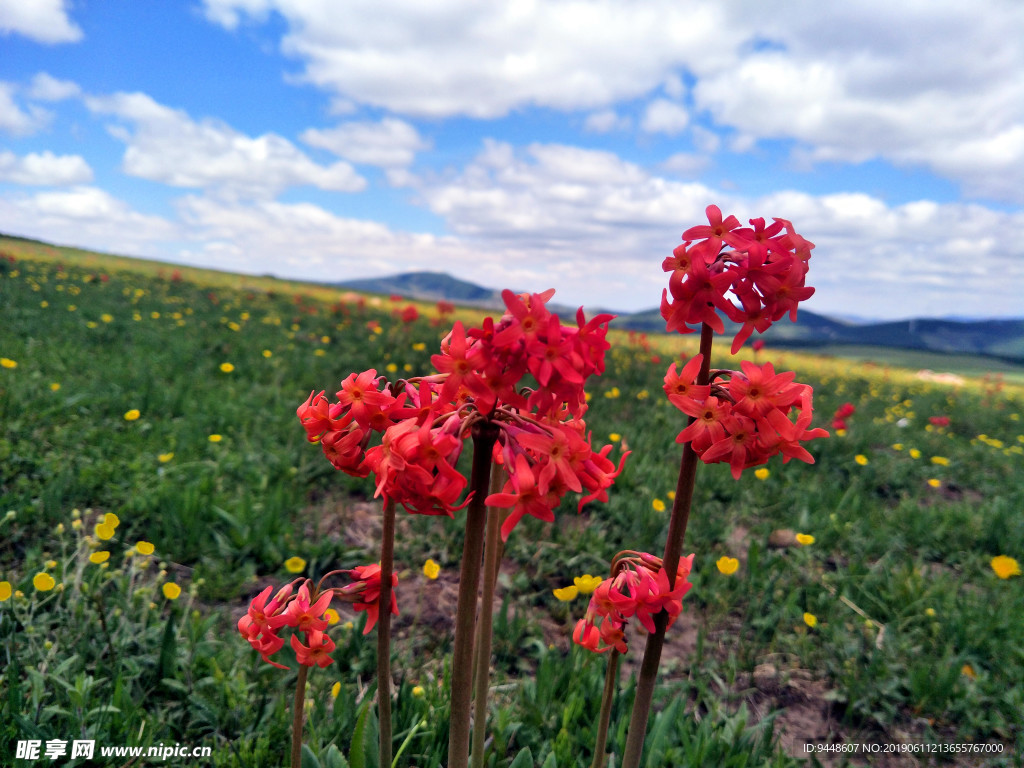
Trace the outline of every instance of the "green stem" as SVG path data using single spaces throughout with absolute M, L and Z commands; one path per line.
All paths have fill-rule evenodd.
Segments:
M 393 500 L 389 499 L 384 504 L 381 550 L 380 557 L 380 585 L 378 621 L 377 671 L 380 766 L 391 765 L 392 743 L 391 690 L 390 660 L 392 579 L 395 524 L 395 505 Z
M 486 519 L 485 490 L 489 484 L 492 450 L 498 435 L 498 427 L 489 421 L 479 421 L 472 426 L 472 433 L 474 450 L 471 477 L 471 491 L 473 495 L 467 510 L 464 544 L 455 625 L 455 633 L 452 666 L 448 768 L 467 768 L 470 739 L 470 716 L 472 685 L 474 640 L 478 589 Z
M 493 602 L 503 547 L 499 531 L 504 517 L 503 510 L 488 507 L 482 593 L 478 623 L 474 665 L 474 707 L 472 737 L 471 768 L 483 768 L 484 762 L 488 693 L 493 627 Z M 490 493 L 499 493 L 504 484 L 504 472 L 494 470 L 490 482 Z
M 304 695 L 309 667 L 300 664 L 299 668 L 294 701 L 291 754 L 291 768 L 301 768 L 301 755 L 304 712 Z
M 609 656 L 601 707 L 593 760 L 590 768 L 603 768 L 612 703 L 617 685 L 619 654 L 616 650 L 612 649 Z
M 668 618 L 668 614 L 662 610 L 654 617 L 655 631 L 648 635 L 638 680 L 623 759 L 622 768 L 638 768 L 641 758 Z M 691 508 L 698 457 L 688 441 L 684 447 L 662 566 L 666 573 L 670 590 L 674 585 Z M 707 324 L 702 324 L 700 348 L 703 359 L 697 379 L 697 385 L 708 384 L 710 377 L 710 362 L 713 332 Z

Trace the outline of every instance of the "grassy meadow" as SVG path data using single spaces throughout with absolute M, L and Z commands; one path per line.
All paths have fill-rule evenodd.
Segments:
M 304 435 L 294 411 L 313 390 L 331 392 L 348 373 L 373 367 L 390 378 L 430 373 L 430 358 L 452 323 L 421 303 L 415 321 L 398 315 L 410 302 L 341 294 L 321 287 L 167 266 L 3 239 L 0 288 L 0 765 L 14 765 L 17 740 L 95 739 L 98 745 L 209 745 L 212 766 L 281 766 L 287 759 L 294 673 L 263 664 L 234 627 L 258 590 L 293 579 L 284 562 L 300 556 L 308 577 L 376 560 L 380 522 L 370 482 L 337 473 Z M 953 385 L 920 379 L 912 370 L 765 349 L 758 355 L 815 387 L 815 425 L 826 426 L 844 402 L 856 406 L 845 433 L 810 443 L 816 464 L 772 462 L 734 482 L 727 466 L 700 466 L 685 552 L 697 553 L 683 616 L 670 634 L 646 747 L 647 766 L 942 765 L 1021 765 L 1024 750 L 1024 577 L 999 578 L 991 560 L 1004 554 L 1024 563 L 1024 392 L 1014 371 Z M 678 467 L 683 416 L 662 396 L 662 377 L 671 358 L 696 352 L 696 336 L 642 339 L 618 334 L 586 415 L 596 441 L 633 451 L 606 504 L 565 505 L 552 525 L 528 518 L 515 530 L 504 553 L 495 646 L 489 765 L 504 768 L 526 746 L 539 766 L 590 766 L 605 661 L 571 645 L 572 626 L 587 608 L 585 596 L 562 603 L 552 593 L 582 574 L 606 575 L 610 559 L 623 548 L 662 552 Z M 436 767 L 447 749 L 446 676 L 463 521 L 400 514 L 395 558 L 400 577 L 394 656 L 396 765 Z M 334 665 L 310 673 L 306 737 L 310 766 L 375 766 L 372 708 L 375 642 L 361 633 L 364 620 L 343 607 L 330 633 L 339 646 Z M 643 638 L 633 636 L 612 718 L 611 752 L 621 754 Z M 721 342 L 712 365 L 738 368 Z M 947 750 L 972 743 L 990 752 L 958 755 Z M 428 557 L 442 565 L 436 580 L 422 573 Z M 715 566 L 722 556 L 740 561 L 731 575 Z M 805 742 L 848 746 L 807 754 Z M 796 532 L 814 536 L 811 545 L 796 545 Z M 59 765 L 115 764 L 65 759 Z

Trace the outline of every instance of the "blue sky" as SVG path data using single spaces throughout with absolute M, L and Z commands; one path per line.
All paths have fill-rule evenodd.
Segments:
M 415 270 L 441 270 L 494 288 L 558 289 L 558 302 L 634 311 L 656 306 L 666 279 L 659 264 L 712 202 L 741 219 L 783 217 L 817 245 L 808 278 L 818 291 L 806 305 L 820 314 L 886 319 L 916 316 L 1023 317 L 1024 299 L 1024 4 L 1011 0 L 822 3 L 803 0 L 778 4 L 740 0 L 561 0 L 482 3 L 465 0 L 165 0 L 145 3 L 92 0 L 0 0 L 0 231 L 95 249 L 244 272 L 329 281 Z

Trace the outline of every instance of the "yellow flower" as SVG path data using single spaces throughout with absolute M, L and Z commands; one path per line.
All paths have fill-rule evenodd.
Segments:
M 933 488 L 939 488 L 942 484 L 940 480 L 936 478 L 932 478 L 927 481 L 928 485 Z
M 961 669 L 961 674 L 967 677 L 972 680 L 974 680 L 977 678 L 977 674 L 973 668 L 970 664 L 964 664 Z
M 864 466 L 869 463 L 868 458 L 862 454 L 855 455 L 855 460 L 858 465 Z
M 50 387 L 51 391 L 57 391 L 61 388 L 61 384 L 58 382 L 54 382 L 50 384 Z
M 51 559 L 52 560 L 47 560 L 44 564 L 46 568 L 51 569 L 53 569 L 57 567 L 57 563 L 56 561 Z
M 12 589 L 12 585 L 7 581 L 0 581 L 0 602 L 4 602 L 11 598 L 13 593 Z
M 816 616 L 810 613 L 806 612 L 803 615 L 803 619 L 805 623 L 808 627 L 813 628 L 818 624 L 818 620 Z
M 579 594 L 586 595 L 593 593 L 596 588 L 604 581 L 599 577 L 588 574 L 574 578 L 574 584 L 577 589 Z
M 92 553 L 89 557 L 90 562 L 96 564 L 104 563 L 109 559 L 110 555 L 110 551 L 98 551 Z
M 412 688 L 411 692 L 414 697 L 418 698 L 422 698 L 425 694 L 425 690 L 421 685 L 417 685 Z
M 902 451 L 904 447 L 902 443 L 896 443 L 892 445 L 892 449 L 898 451 Z
M 17 362 L 11 359 L 5 358 L 0 358 L 0 364 L 3 368 L 12 369 L 16 368 L 19 364 Z
M 208 439 L 212 443 L 216 443 L 220 442 L 224 438 L 219 434 L 211 434 Z
M 736 572 L 739 567 L 739 560 L 728 556 L 721 556 L 716 562 L 717 569 L 724 575 L 730 575 Z
M 354 627 L 354 623 L 351 621 L 346 621 L 342 626 L 343 629 L 347 631 L 351 631 Z
M 426 348 L 426 344 L 423 342 L 417 342 L 412 345 L 412 349 L 415 351 L 424 351 Z
M 917 459 L 921 457 L 921 451 L 915 448 L 909 449 L 909 454 L 913 459 Z
M 840 437 L 842 437 L 846 436 L 847 432 L 847 430 L 842 428 L 837 428 L 836 431 L 836 435 Z
M 390 373 L 395 373 L 399 369 L 395 363 L 391 362 L 386 365 L 385 370 Z
M 33 585 L 35 589 L 41 592 L 51 591 L 55 587 L 56 583 L 53 577 L 47 573 L 43 572 L 38 572 L 33 578 Z
M 328 608 L 324 614 L 328 621 L 329 625 L 337 624 L 340 620 L 340 616 L 334 608 Z
M 993 558 L 990 564 L 996 575 L 1001 579 L 1007 579 L 1013 576 L 1017 576 L 1021 575 L 1021 569 L 1018 561 L 1011 557 L 1002 555 Z
M 101 316 L 101 321 L 105 323 L 110 323 L 114 320 L 113 316 L 108 313 L 103 313 Z
M 158 459 L 160 463 L 167 463 L 173 460 L 174 456 L 174 452 L 166 452 L 158 455 Z
M 438 578 L 441 568 L 439 564 L 432 559 L 428 558 L 424 564 L 423 569 L 423 573 L 427 578 L 432 580 Z
M 306 568 L 306 562 L 302 557 L 294 556 L 285 561 L 284 565 L 287 571 L 291 573 L 300 573 Z
M 929 607 L 925 610 L 925 614 L 930 617 L 934 617 L 936 614 L 936 612 L 934 608 Z
M 268 358 L 272 357 L 272 351 L 268 349 L 264 349 L 266 350 L 263 350 L 262 354 L 264 358 Z
M 620 397 L 620 390 L 616 387 L 613 386 L 612 388 L 604 393 L 605 398 L 614 399 Z
M 138 541 L 135 548 L 138 553 L 142 555 L 152 555 L 156 549 L 152 543 L 145 541 Z
M 666 507 L 664 501 L 659 498 L 655 498 L 652 502 L 652 507 L 655 511 L 660 512 L 665 511 Z
M 617 442 L 621 440 L 621 434 L 617 433 L 610 433 L 609 435 L 609 439 L 613 442 Z
M 949 466 L 949 459 L 945 457 L 941 456 L 933 456 L 930 458 L 931 463 L 942 466 Z
M 331 690 L 331 695 L 334 700 L 339 696 L 341 689 L 341 684 L 339 680 L 332 685 Z
M 808 546 L 814 544 L 815 538 L 813 535 L 801 533 L 797 533 L 796 538 L 797 542 L 802 546 Z
M 565 602 L 570 601 L 576 598 L 578 594 L 578 588 L 573 585 L 562 588 L 553 590 L 554 596 L 560 601 Z
M 94 528 L 94 533 L 98 539 L 105 541 L 113 538 L 115 531 L 113 526 L 110 526 L 104 523 L 99 523 Z
M 221 372 L 225 373 L 229 373 L 233 372 L 235 368 L 233 364 L 229 362 L 225 362 L 220 364 L 219 368 Z
M 180 595 L 182 590 L 178 585 L 172 582 L 163 583 L 162 592 L 165 597 L 170 600 L 176 600 Z
M 128 421 L 133 421 L 139 419 L 141 415 L 139 409 L 131 409 L 124 413 L 124 419 Z
M 770 475 L 770 469 L 762 467 L 755 470 L 754 474 L 757 479 L 762 481 L 767 479 Z
M 107 513 L 104 515 L 103 524 L 104 524 L 112 528 L 116 529 L 120 523 L 120 521 L 117 515 L 113 513 Z

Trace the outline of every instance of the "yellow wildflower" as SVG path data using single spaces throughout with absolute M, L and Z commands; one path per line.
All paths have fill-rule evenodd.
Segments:
M 305 568 L 307 563 L 302 557 L 294 556 L 285 561 L 284 566 L 289 573 L 301 573 Z
M 4 602 L 11 598 L 13 593 L 12 586 L 9 581 L 0 581 L 0 602 Z
M 414 697 L 418 698 L 422 698 L 425 694 L 425 689 L 421 685 L 417 685 L 412 688 L 411 692 Z
M 165 597 L 170 600 L 175 600 L 180 596 L 182 589 L 175 583 L 171 582 L 163 583 L 162 592 Z
M 334 700 L 339 696 L 341 689 L 341 684 L 339 680 L 332 685 L 331 690 L 331 695 Z
M 106 562 L 110 556 L 110 551 L 97 551 L 90 554 L 89 559 L 91 563 L 98 564 Z
M 152 543 L 145 541 L 138 541 L 135 548 L 138 553 L 142 555 L 153 555 L 155 548 Z
M 115 531 L 113 526 L 110 526 L 104 523 L 99 523 L 94 528 L 94 533 L 98 539 L 105 541 L 113 538 Z
M 553 590 L 554 596 L 560 601 L 565 602 L 570 601 L 576 598 L 578 594 L 578 588 L 573 585 L 562 588 Z
M 174 456 L 174 452 L 166 452 L 158 455 L 158 459 L 160 463 L 167 463 L 173 460 Z
M 229 362 L 225 362 L 220 364 L 219 368 L 221 372 L 225 373 L 229 373 L 233 372 L 235 368 L 233 364 Z
M 949 466 L 949 459 L 945 457 L 941 456 L 933 456 L 930 458 L 931 463 L 942 466 Z
M 720 573 L 724 575 L 730 575 L 736 572 L 739 567 L 739 560 L 728 556 L 721 556 L 716 562 L 716 566 Z
M 813 535 L 801 533 L 797 533 L 796 538 L 797 542 L 802 546 L 808 546 L 814 544 L 815 538 Z
M 574 578 L 574 584 L 579 594 L 584 595 L 590 594 L 602 583 L 603 579 L 589 574 L 585 574 Z
M 936 478 L 930 478 L 927 482 L 928 485 L 933 488 L 939 488 L 942 484 L 940 480 Z
M 972 680 L 974 680 L 977 678 L 977 674 L 973 668 L 970 664 L 964 664 L 961 669 L 961 674 L 967 677 Z
M 762 481 L 767 479 L 770 475 L 770 469 L 762 467 L 755 470 L 754 474 L 757 479 Z
M 113 513 L 105 513 L 102 523 L 112 528 L 116 529 L 120 523 L 120 521 L 117 515 Z
M 1021 569 L 1017 560 L 1011 557 L 1003 555 L 1000 555 L 993 558 L 990 563 L 991 567 L 999 579 L 1008 579 L 1013 576 L 1021 576 Z
M 134 421 L 140 418 L 140 411 L 137 409 L 131 409 L 124 413 L 124 419 L 128 421 Z
M 328 608 L 324 614 L 327 619 L 329 625 L 337 624 L 340 620 L 340 616 L 337 611 L 333 608 Z
M 806 612 L 803 615 L 804 622 L 808 627 L 813 628 L 817 626 L 818 620 L 816 616 L 810 613 Z
M 864 466 L 868 464 L 869 462 L 868 458 L 864 454 L 859 454 L 855 456 L 855 460 L 858 465 Z
M 423 573 L 427 578 L 432 580 L 437 579 L 441 571 L 441 567 L 437 562 L 430 558 L 428 558 L 423 566 Z
M 7 358 L 0 358 L 0 367 L 9 369 L 13 369 L 17 367 L 18 363 L 14 360 Z
M 33 585 L 35 589 L 41 592 L 46 592 L 51 590 L 55 587 L 56 583 L 53 577 L 47 573 L 43 572 L 38 572 L 33 578 Z
M 218 443 L 222 441 L 223 437 L 219 434 L 211 434 L 208 439 L 212 443 Z
M 655 511 L 660 512 L 665 511 L 666 507 L 664 501 L 659 498 L 655 498 L 652 502 L 652 507 Z

